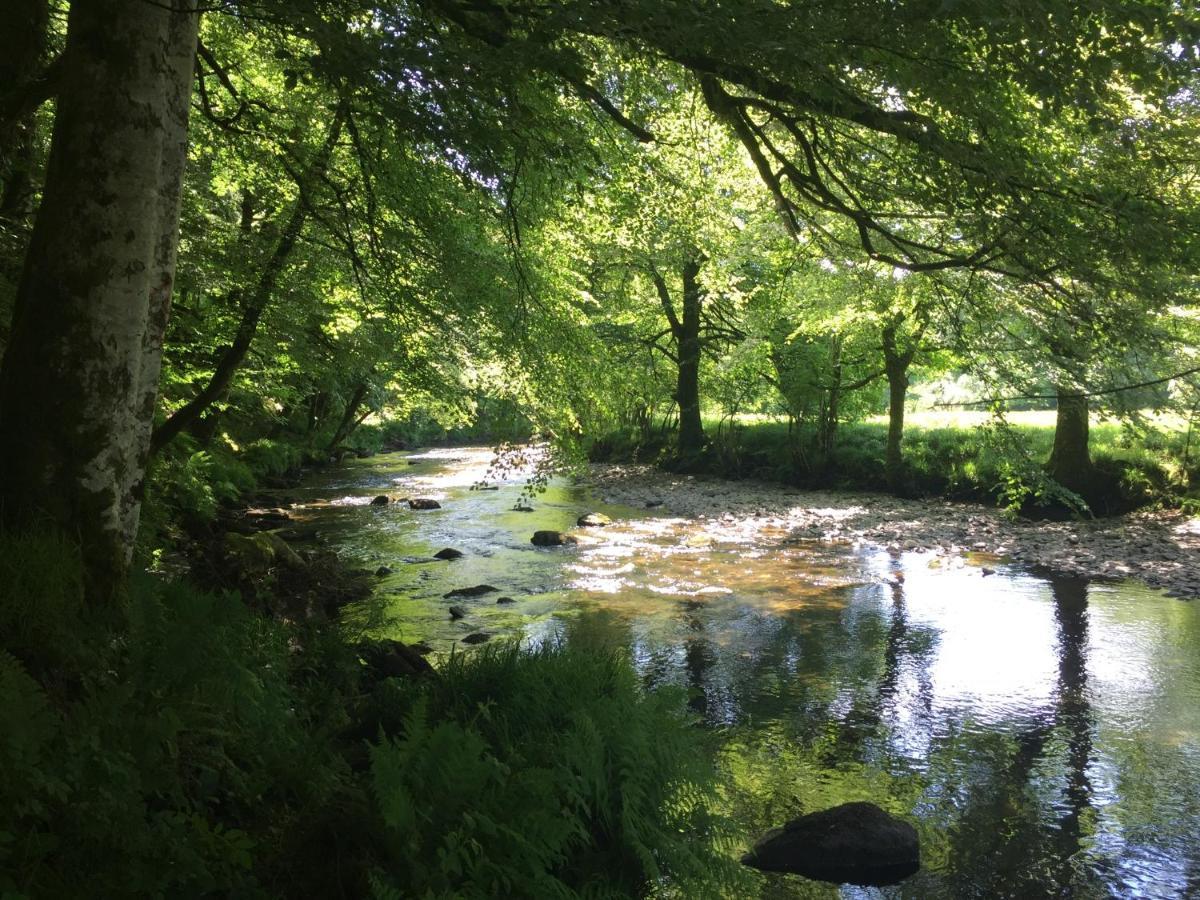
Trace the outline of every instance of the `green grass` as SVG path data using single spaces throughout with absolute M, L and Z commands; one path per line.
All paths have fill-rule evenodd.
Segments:
M 1010 414 L 1007 427 L 997 427 L 985 412 L 918 412 L 907 416 L 903 449 L 906 465 L 905 493 L 1021 506 L 1063 498 L 1040 470 L 1054 443 L 1054 411 L 1027 411 Z M 762 478 L 801 486 L 859 490 L 887 490 L 884 464 L 887 430 L 886 416 L 840 426 L 833 451 L 827 458 L 816 451 L 813 431 L 804 427 L 789 429 L 786 421 L 751 415 L 730 421 L 706 420 L 705 427 L 711 443 L 698 469 L 732 478 Z M 1194 504 L 1200 479 L 1200 447 L 1189 447 L 1185 422 L 1169 416 L 1148 416 L 1137 430 L 1117 422 L 1093 419 L 1090 450 L 1098 467 L 1112 476 L 1114 496 L 1104 512 L 1154 504 Z M 647 435 L 629 431 L 609 433 L 591 444 L 592 459 L 670 463 L 672 455 L 672 434 L 656 428 Z

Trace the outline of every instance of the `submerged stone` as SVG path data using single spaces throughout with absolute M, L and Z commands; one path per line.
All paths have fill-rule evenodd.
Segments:
M 465 618 L 467 614 L 466 610 L 463 606 L 454 605 L 449 608 L 449 611 L 451 619 L 458 619 Z
M 508 604 L 512 604 L 516 602 L 513 597 L 503 596 L 497 599 L 496 603 L 501 605 Z
M 497 592 L 499 588 L 486 584 L 482 584 L 474 586 L 455 589 L 450 591 L 443 595 L 446 599 L 460 597 L 474 597 L 481 596 L 488 593 Z
M 483 632 L 478 632 L 467 635 L 461 639 L 461 643 L 472 644 L 477 644 L 489 641 L 492 635 Z
M 375 572 L 376 577 L 385 577 L 392 574 L 393 570 L 387 565 L 381 565 Z
M 418 510 L 433 510 L 441 508 L 441 504 L 436 500 L 428 498 L 413 498 L 408 501 L 409 509 Z
M 827 882 L 874 886 L 894 884 L 915 873 L 920 867 L 918 838 L 915 828 L 871 803 L 854 802 L 799 817 L 765 833 L 742 859 L 743 864 L 765 871 L 788 872 Z
M 445 548 L 434 554 L 434 558 L 442 560 L 452 560 L 460 558 L 464 555 L 461 551 L 451 548 Z
M 611 524 L 611 519 L 606 515 L 599 513 L 589 513 L 582 516 L 577 520 L 577 524 L 582 527 L 602 527 Z
M 573 537 L 554 530 L 539 530 L 534 533 L 531 539 L 531 543 L 537 546 L 560 546 L 566 544 L 575 544 L 577 540 Z

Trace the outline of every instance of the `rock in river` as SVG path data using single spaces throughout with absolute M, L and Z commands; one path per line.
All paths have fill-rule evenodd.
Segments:
M 497 599 L 496 602 L 497 604 L 502 605 L 512 604 L 516 602 L 513 597 L 503 596 Z
M 920 866 L 917 834 L 912 825 L 894 817 L 871 803 L 853 802 L 800 817 L 764 834 L 741 860 L 744 864 L 765 871 L 789 872 L 828 882 L 878 886 L 894 884 L 916 872 Z
M 449 609 L 451 619 L 458 619 L 465 618 L 467 614 L 466 608 L 456 605 L 452 605 Z
M 412 676 L 433 673 L 433 667 L 421 656 L 421 649 L 416 645 L 406 645 L 398 641 L 391 640 L 366 641 L 358 646 L 359 654 L 370 672 L 379 678 Z
M 445 599 L 450 599 L 460 597 L 474 597 L 481 596 L 488 593 L 497 592 L 498 588 L 485 584 L 481 584 L 474 586 L 455 589 L 450 591 L 443 595 Z
M 461 551 L 451 548 L 445 548 L 434 554 L 434 558 L 442 560 L 452 560 L 460 558 L 464 555 Z
M 441 504 L 436 500 L 428 498 L 413 498 L 408 501 L 410 509 L 417 510 L 433 510 L 441 508 Z
M 385 565 L 381 565 L 375 572 L 376 577 L 385 577 L 392 574 L 393 570 L 389 566 Z
M 589 513 L 582 516 L 577 520 L 577 524 L 582 527 L 601 527 L 611 524 L 611 519 L 606 515 L 599 513 Z
M 461 639 L 461 643 L 472 644 L 477 644 L 485 642 L 490 639 L 491 635 L 483 632 L 477 632 L 467 635 Z
M 576 543 L 576 539 L 569 535 L 565 535 L 561 532 L 550 530 L 539 530 L 534 533 L 531 539 L 531 543 L 537 546 L 557 546 Z
M 391 501 L 390 497 L 386 495 L 379 495 L 370 500 L 370 505 L 375 506 L 387 506 Z

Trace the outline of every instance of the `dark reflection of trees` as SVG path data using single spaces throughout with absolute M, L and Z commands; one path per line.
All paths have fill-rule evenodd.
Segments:
M 865 740 L 884 737 L 884 719 L 902 700 L 899 695 L 900 679 L 906 666 L 912 666 L 917 683 L 917 699 L 924 721 L 928 723 L 932 708 L 932 686 L 929 673 L 931 643 L 921 639 L 926 636 L 910 627 L 903 583 L 893 582 L 886 587 L 890 597 L 890 609 L 887 615 L 887 628 L 882 645 L 882 665 L 873 690 L 865 689 L 858 692 L 848 713 L 839 725 L 836 744 L 826 755 L 826 763 L 837 763 L 837 758 L 857 757 Z M 867 654 L 878 652 L 875 647 L 861 647 L 860 651 Z
M 1054 703 L 1040 721 L 1013 736 L 1006 751 L 991 756 L 965 744 L 953 751 L 974 777 L 964 808 L 950 835 L 954 893 L 1008 897 L 1091 896 L 1104 890 L 1098 880 L 1071 866 L 1073 858 L 1084 848 L 1083 825 L 1091 803 L 1092 789 L 1087 773 L 1093 750 L 1093 717 L 1087 696 L 1087 651 L 1088 647 L 1087 582 L 1080 580 L 1056 580 L 1051 586 L 1057 632 L 1059 662 Z M 1054 820 L 1043 807 L 1034 783 L 1047 751 L 1060 741 L 1066 749 L 1063 759 L 1064 811 Z
M 689 709 L 708 720 L 710 708 L 708 676 L 717 660 L 716 652 L 705 635 L 705 624 L 699 613 L 703 605 L 698 602 L 686 602 L 685 607 L 685 621 L 690 634 L 684 641 L 685 661 L 689 699 Z
M 1092 789 L 1087 770 L 1093 750 L 1092 727 L 1092 713 L 1087 696 L 1087 656 L 1088 632 L 1087 582 L 1077 579 L 1061 579 L 1051 582 L 1059 634 L 1059 673 L 1057 697 L 1056 724 L 1064 734 L 1068 749 L 1066 763 L 1066 811 L 1059 821 L 1056 849 L 1061 880 L 1066 883 L 1070 877 L 1070 858 L 1082 849 L 1082 818 L 1091 805 Z

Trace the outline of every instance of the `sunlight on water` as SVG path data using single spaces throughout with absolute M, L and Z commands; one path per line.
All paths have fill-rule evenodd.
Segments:
M 513 509 L 523 487 L 521 471 L 492 472 L 490 450 L 457 448 L 360 460 L 316 476 L 303 488 L 301 522 L 366 569 L 391 568 L 378 582 L 392 637 L 426 641 L 441 655 L 475 632 L 537 644 L 565 641 L 625 650 L 648 686 L 672 684 L 685 689 L 691 710 L 721 736 L 730 814 L 744 830 L 745 840 L 795 814 L 855 799 L 871 799 L 915 821 L 922 838 L 924 869 L 904 884 L 881 891 L 831 887 L 784 875 L 765 878 L 763 897 L 1200 897 L 1200 612 L 1200 608 L 1134 585 L 1103 585 L 1039 577 L 997 559 L 902 553 L 790 534 L 766 518 L 724 516 L 693 520 L 606 504 L 583 487 L 556 481 L 524 512 Z M 438 499 L 443 509 L 415 512 L 403 504 L 367 505 L 379 494 Z M 540 528 L 569 532 L 579 543 L 566 547 L 534 548 L 529 537 Z M 597 510 L 615 519 L 607 528 L 576 528 L 578 515 Z M 477 598 L 444 599 L 446 592 L 478 584 L 497 588 Z M 832 521 L 863 513 L 852 505 L 822 511 Z M 465 556 L 449 563 L 432 558 L 444 546 Z M 465 619 L 450 620 L 451 602 L 467 610 Z M 472 490 L 485 480 L 499 490 Z

